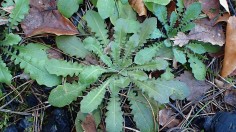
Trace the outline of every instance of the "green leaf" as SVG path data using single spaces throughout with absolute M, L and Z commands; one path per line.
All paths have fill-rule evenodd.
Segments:
M 111 57 L 109 57 L 106 55 L 102 55 L 100 58 L 107 66 L 112 67 L 113 67 L 112 62 L 110 58 Z
M 132 92 L 131 92 L 128 94 L 129 98 L 128 98 L 130 102 L 132 111 L 131 112 L 134 116 L 134 121 L 135 121 L 138 128 L 143 132 L 154 132 L 154 121 L 151 109 L 146 100 L 142 95 L 138 94 L 138 96 L 134 96 L 136 95 Z
M 156 39 L 166 36 L 157 28 L 155 28 L 153 32 L 150 36 L 151 39 Z
M 113 60 L 114 65 L 120 65 L 118 64 L 120 60 L 120 56 L 121 50 L 120 52 L 121 47 L 115 42 L 112 41 L 111 44 L 111 53 L 110 53 Z
M 21 37 L 20 36 L 16 34 L 10 33 L 11 34 L 6 34 L 5 39 L 2 41 L 0 41 L 0 45 L 7 46 L 17 45 L 21 40 Z
M 195 23 L 193 22 L 188 22 L 187 24 L 182 27 L 181 28 L 180 32 L 185 32 L 189 31 L 195 27 Z
M 56 40 L 57 47 L 65 53 L 70 54 L 68 55 L 75 56 L 80 58 L 84 58 L 90 53 L 84 48 L 83 44 L 79 38 L 75 36 L 58 36 L 57 35 Z
M 106 24 L 105 26 L 104 21 L 98 13 L 94 11 L 90 10 L 88 11 L 87 11 L 84 17 L 88 25 L 91 29 L 91 31 L 95 33 L 95 35 L 104 47 L 106 47 L 109 43 L 107 32 L 109 32 L 106 29 Z
M 120 18 L 116 21 L 115 28 L 115 30 L 118 31 L 124 31 L 126 33 L 137 33 L 140 29 L 141 26 L 139 22 L 135 20 Z
M 139 64 L 139 65 L 144 64 L 152 60 L 155 56 L 157 52 L 157 48 L 155 47 L 148 47 L 150 48 L 146 48 L 142 49 L 136 53 L 134 60 L 134 63 Z
M 127 4 L 128 2 L 128 0 L 121 0 L 122 4 Z
M 176 4 L 177 6 L 177 10 L 180 15 L 183 11 L 184 9 L 184 0 L 177 0 L 177 4 Z
M 80 73 L 79 78 L 81 83 L 86 84 L 91 84 L 95 82 L 99 77 L 99 76 L 105 72 L 106 72 L 106 70 L 99 66 L 87 66 L 85 67 L 84 67 L 82 72 Z
M 15 5 L 10 15 L 9 22 L 10 22 L 10 26 L 8 27 L 13 28 L 15 27 L 13 26 L 17 26 L 19 22 L 21 22 L 24 18 L 27 13 L 28 13 L 29 9 L 29 0 L 13 0 L 15 1 Z
M 173 80 L 174 78 L 174 74 L 171 73 L 171 68 L 167 68 L 165 72 L 166 73 L 164 73 L 161 75 L 161 79 L 168 80 Z
M 148 75 L 143 71 L 139 71 L 141 70 L 137 71 L 130 71 L 128 72 L 128 76 L 129 76 L 133 79 L 137 80 L 142 81 L 148 80 Z
M 82 73 L 83 69 L 82 65 L 81 65 L 76 62 L 68 62 L 63 60 L 51 59 L 46 62 L 46 68 L 47 70 L 50 74 L 54 74 L 58 76 L 62 76 L 65 77 L 69 75 L 72 77 L 74 75 L 78 76 L 81 71 Z
M 9 85 L 11 84 L 12 74 L 11 76 L 10 72 L 6 66 L 6 65 L 0 58 L 0 83 L 5 83 Z
M 168 24 L 167 23 L 167 8 L 165 6 L 161 5 L 155 5 L 154 8 L 154 15 L 157 16 L 158 20 L 164 25 Z
M 174 58 L 175 56 L 176 61 L 182 63 L 180 64 L 185 64 L 187 62 L 185 53 L 181 50 L 177 48 L 173 48 Z
M 50 74 L 45 68 L 47 59 L 48 59 L 47 56 L 46 51 L 48 48 L 44 46 L 39 44 L 30 43 L 25 46 L 19 46 L 15 48 L 19 50 L 19 54 L 17 56 L 17 52 L 12 53 L 5 49 L 2 50 L 9 55 L 11 55 L 11 60 L 14 60 L 15 65 L 16 64 L 20 64 L 20 68 L 25 70 L 23 71 L 29 74 L 31 78 L 36 80 L 39 85 L 45 85 L 49 87 L 51 87 L 57 85 L 61 83 L 61 78 L 55 75 Z
M 59 85 L 50 92 L 49 98 L 48 100 L 51 105 L 58 107 L 63 107 L 70 104 L 72 101 L 76 100 L 77 97 L 81 94 L 82 94 L 82 91 L 85 90 L 86 87 L 83 85 L 76 83 L 71 84 L 67 83 L 63 84 L 65 85 Z
M 138 32 L 139 38 L 139 44 L 137 45 L 142 46 L 154 31 L 156 28 L 157 22 L 156 18 L 152 17 L 150 18 L 145 19 L 145 20 L 141 25 L 141 29 L 139 33 Z
M 163 87 L 157 87 L 155 83 L 155 81 L 135 81 L 134 83 L 136 84 L 138 88 L 142 89 L 143 92 L 147 93 L 149 97 L 153 98 L 160 103 L 168 103 L 169 101 L 169 96 L 173 93 L 170 90 Z
M 173 11 L 171 14 L 170 19 L 170 26 L 172 29 L 175 25 L 177 21 L 178 17 L 177 13 Z
M 204 63 L 202 61 L 197 58 L 199 57 L 197 57 L 192 54 L 188 54 L 189 59 L 188 60 L 189 64 L 190 62 L 190 66 L 192 69 L 192 73 L 193 71 L 194 77 L 198 80 L 205 80 L 206 72 L 206 67 Z
M 185 99 L 190 93 L 188 86 L 184 83 L 176 80 L 172 80 L 168 81 L 164 80 L 156 80 L 155 83 L 156 83 L 156 87 L 160 89 L 166 89 L 170 92 L 171 96 L 170 97 L 174 100 L 178 99 L 181 100 Z
M 13 0 L 3 0 L 1 4 L 3 8 L 4 7 L 14 6 L 14 4 Z
M 119 98 L 113 95 L 109 100 L 111 100 L 108 103 L 107 110 L 105 122 L 106 122 L 106 130 L 109 132 L 121 132 L 123 127 L 123 116 L 122 118 L 123 113 L 122 113 L 120 104 L 119 99 Z
M 105 19 L 111 16 L 115 8 L 115 1 L 113 0 L 98 0 L 97 3 L 98 13 L 99 11 L 100 16 L 104 19 Z
M 180 23 L 186 23 L 190 21 L 191 20 L 193 20 L 197 18 L 201 12 L 201 3 L 197 2 L 193 2 L 195 3 L 190 4 L 186 10 L 183 16 L 182 22 Z
M 222 47 L 215 45 L 213 45 L 209 43 L 204 43 L 202 44 L 201 44 L 207 52 L 211 53 L 215 53 L 220 51 L 222 48 Z
M 142 0 L 145 2 L 151 2 L 162 5 L 166 5 L 170 3 L 171 0 Z
M 99 56 L 99 57 L 103 55 L 104 53 L 103 52 L 103 48 L 101 44 L 100 46 L 100 43 L 96 40 L 97 39 L 92 37 L 88 37 L 84 39 L 83 44 L 84 42 L 84 47 L 88 50 L 93 52 Z
M 106 87 L 109 85 L 110 81 L 111 80 L 108 80 L 106 81 L 99 86 L 99 87 L 92 90 L 84 97 L 83 98 L 82 102 L 81 100 L 81 105 L 80 109 L 82 113 L 90 113 L 98 107 L 98 105 L 100 105 L 102 101 L 106 91 Z
M 168 62 L 166 60 L 162 59 L 158 59 L 141 65 L 137 65 L 126 69 L 131 70 L 139 70 L 150 71 L 159 70 L 163 70 L 168 66 Z
M 116 1 L 116 5 L 112 16 L 110 16 L 110 19 L 113 25 L 117 25 L 116 24 L 117 19 L 122 18 L 132 20 L 136 20 L 137 18 L 136 19 L 136 14 L 134 10 L 132 8 L 129 3 L 123 4 L 122 5 L 122 1 Z
M 57 3 L 58 10 L 59 10 L 61 14 L 62 12 L 62 15 L 68 18 L 70 18 L 74 13 L 78 11 L 79 5 L 80 4 L 78 0 L 58 0 Z
M 195 43 L 191 43 L 185 46 L 195 53 L 199 54 L 203 54 L 207 52 L 206 51 L 204 47 L 200 44 Z

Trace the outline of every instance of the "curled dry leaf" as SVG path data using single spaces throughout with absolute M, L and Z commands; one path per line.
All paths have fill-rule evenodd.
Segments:
M 235 16 L 231 16 L 231 18 L 230 16 L 227 22 L 226 35 L 226 37 L 225 52 L 223 64 L 223 68 L 221 74 L 222 77 L 226 77 L 232 73 L 236 68 L 236 18 Z
M 92 115 L 90 114 L 88 114 L 85 119 L 82 123 L 82 128 L 83 128 L 85 132 L 96 132 L 96 124 L 94 119 Z
M 31 8 L 30 9 L 30 13 L 29 13 L 21 24 L 22 29 L 23 29 L 26 36 L 27 37 L 47 33 L 58 35 L 73 35 L 78 34 L 78 32 L 76 28 L 69 19 L 66 18 L 62 16 L 56 8 L 55 0 L 31 0 L 30 3 Z
M 201 98 L 211 87 L 211 85 L 204 81 L 200 81 L 195 79 L 192 74 L 193 73 L 191 73 L 187 71 L 186 71 L 178 77 L 175 79 L 181 81 L 181 82 L 185 82 L 188 86 L 190 90 L 190 94 L 187 98 L 187 100 L 191 101 L 195 101 Z
M 143 1 L 144 0 L 129 0 L 129 3 L 133 9 L 137 12 L 139 16 L 147 16 L 147 10 Z
M 165 126 L 169 128 L 172 128 L 178 126 L 180 122 L 180 120 L 175 118 L 175 113 L 170 109 L 165 108 L 165 109 L 160 110 L 159 113 L 159 118 L 158 118 L 159 120 L 159 124 L 163 126 Z
M 195 27 L 191 30 L 188 36 L 190 40 L 196 40 L 206 42 L 212 43 L 210 44 L 215 45 L 223 46 L 223 45 L 225 42 L 225 36 L 223 30 L 222 25 L 219 23 L 215 25 L 213 20 L 210 21 L 206 18 L 198 20 L 195 23 Z
M 175 38 L 171 38 L 169 39 L 174 41 L 174 45 L 182 47 L 183 46 L 187 44 L 188 44 L 188 43 L 190 39 L 189 37 L 182 32 L 178 32 L 177 36 L 173 37 Z
M 230 13 L 229 8 L 227 1 L 228 0 L 218 0 L 220 1 L 220 5 L 222 5 L 228 13 Z

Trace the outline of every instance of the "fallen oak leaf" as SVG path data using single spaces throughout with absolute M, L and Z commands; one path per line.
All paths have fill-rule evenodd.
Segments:
M 236 18 L 235 16 L 231 16 L 231 18 L 230 16 L 227 22 L 226 33 L 226 37 L 225 52 L 223 64 L 223 68 L 221 74 L 222 77 L 226 77 L 230 75 L 236 68 L 236 58 L 235 60 L 236 54 Z
M 181 120 L 177 119 L 176 120 L 175 113 L 170 109 L 164 108 L 166 109 L 163 109 L 159 111 L 159 116 L 158 114 L 159 118 L 158 117 L 159 121 L 159 124 L 163 126 L 165 126 L 169 128 L 171 128 L 175 127 L 179 125 L 180 121 Z
M 55 3 L 49 3 L 52 1 L 48 0 L 42 0 L 38 1 L 34 0 L 31 0 L 30 3 L 31 8 L 30 9 L 30 13 L 26 16 L 24 20 L 21 24 L 22 29 L 23 29 L 26 36 L 27 37 L 46 33 L 58 35 L 73 35 L 78 34 L 77 28 L 73 25 L 71 21 L 60 14 L 58 10 L 48 8 L 56 8 L 54 7 L 49 7 L 51 6 L 55 6 Z
M 186 83 L 190 90 L 190 94 L 187 98 L 188 101 L 195 101 L 200 99 L 211 87 L 211 85 L 204 81 L 202 81 L 196 80 L 192 74 L 193 73 L 191 73 L 187 71 L 186 71 L 178 77 L 175 79 L 180 81 Z
M 202 41 L 208 43 L 208 42 L 212 44 L 212 45 L 216 45 L 223 46 L 223 45 L 225 42 L 225 37 L 222 26 L 221 24 L 214 25 L 214 21 L 212 20 L 209 21 L 207 18 L 203 18 L 205 19 L 202 19 L 195 21 L 195 26 L 190 32 L 188 35 L 189 39 L 194 40 Z
M 143 1 L 144 0 L 128 0 L 129 2 L 129 3 L 133 9 L 137 12 L 139 16 L 147 16 L 147 10 Z
M 228 0 L 218 0 L 220 1 L 220 5 L 222 5 L 228 13 L 230 13 L 229 8 L 227 1 Z

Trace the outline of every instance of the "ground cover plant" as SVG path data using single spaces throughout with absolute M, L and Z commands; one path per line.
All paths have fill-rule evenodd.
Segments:
M 186 82 L 184 76 L 193 76 L 193 84 L 205 85 L 204 80 L 208 79 L 207 72 L 211 77 L 220 72 L 210 69 L 206 64 L 209 60 L 209 54 L 220 51 L 221 41 L 215 43 L 210 40 L 200 39 L 197 35 L 196 27 L 202 24 L 206 34 L 214 34 L 205 28 L 214 27 L 199 22 L 204 16 L 206 6 L 201 1 L 188 3 L 183 0 L 172 1 L 168 0 L 158 1 L 141 0 L 136 2 L 129 0 L 94 0 L 88 1 L 76 0 L 43 0 L 39 2 L 34 0 L 5 0 L 1 2 L 2 7 L 0 11 L 1 38 L 0 45 L 0 101 L 8 103 L 1 103 L 0 111 L 22 115 L 33 115 L 28 112 L 15 112 L 6 108 L 16 99 L 23 100 L 22 96 L 28 96 L 32 94 L 37 97 L 35 102 L 41 102 L 42 108 L 52 107 L 54 118 L 67 119 L 66 113 L 62 109 L 70 112 L 70 122 L 75 125 L 63 127 L 54 122 L 58 130 L 70 131 L 72 127 L 78 131 L 123 131 L 134 130 L 148 132 L 159 131 L 166 128 L 159 110 L 166 110 L 168 104 L 184 118 L 186 118 L 183 112 L 187 110 L 179 111 L 172 103 L 190 104 L 197 100 L 188 100 L 194 93 L 190 82 Z M 20 129 L 27 129 L 34 131 L 47 130 L 46 125 L 35 128 L 30 121 L 30 116 L 24 119 L 30 126 Z M 5 129 L 9 126 L 7 122 L 12 119 L 5 113 L 1 118 L 0 126 Z M 11 88 L 16 95 L 13 99 L 7 99 L 9 90 L 4 89 Z M 43 89 L 42 92 L 24 92 L 25 89 Z M 194 117 L 188 123 L 188 118 L 182 128 L 189 127 Z M 36 110 L 40 113 L 44 113 L 41 108 Z M 40 99 L 44 100 L 48 105 L 43 104 Z M 19 109 L 26 109 L 23 104 Z M 132 121 L 133 126 L 126 125 Z M 223 39 L 220 33 L 217 38 Z M 175 117 L 165 117 L 170 118 L 176 121 Z M 62 112 L 62 117 L 56 115 Z M 49 113 L 45 118 L 51 118 Z M 23 87 L 22 92 L 17 91 Z M 18 81 L 18 77 L 24 78 Z M 170 4 L 175 8 L 170 8 Z M 51 89 L 45 92 L 47 88 Z M 60 108 L 59 112 L 56 108 Z

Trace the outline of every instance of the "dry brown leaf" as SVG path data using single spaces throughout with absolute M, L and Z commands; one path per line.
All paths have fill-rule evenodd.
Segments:
M 215 23 L 217 24 L 219 22 L 227 22 L 230 16 L 230 14 L 229 13 L 225 13 L 217 19 Z
M 229 104 L 233 106 L 236 106 L 236 90 L 234 89 L 230 90 L 226 90 L 224 94 L 224 101 Z
M 22 29 L 23 29 L 26 36 L 27 37 L 47 33 L 58 35 L 73 35 L 78 34 L 77 28 L 66 18 L 61 15 L 58 10 L 54 10 L 56 9 L 56 5 L 55 0 L 31 0 L 30 3 L 31 4 L 30 13 L 29 13 L 21 24 Z
M 58 59 L 63 59 L 63 57 L 62 53 L 53 49 L 48 49 L 47 51 L 47 55 L 49 59 L 53 59 L 51 58 Z
M 206 42 L 212 43 L 210 44 L 215 45 L 223 46 L 225 42 L 225 37 L 221 23 L 214 25 L 215 24 L 213 20 L 210 21 L 206 18 L 203 19 L 197 20 L 195 23 L 195 27 L 191 30 L 188 36 L 190 40 L 196 40 Z
M 187 100 L 191 101 L 195 101 L 201 98 L 211 87 L 212 86 L 204 81 L 201 81 L 197 80 L 193 77 L 192 73 L 191 73 L 187 71 L 186 71 L 178 77 L 175 79 L 181 81 L 185 83 L 186 83 L 190 90 L 190 94 L 187 98 Z
M 82 123 L 83 124 L 81 124 L 84 131 L 87 132 L 96 132 L 96 124 L 94 119 L 92 115 L 90 114 L 88 114 L 85 119 Z
M 212 19 L 219 15 L 220 9 L 220 5 L 219 0 L 199 0 L 200 4 L 201 2 L 202 7 L 202 11 L 211 19 Z
M 225 52 L 223 64 L 223 68 L 221 74 L 222 77 L 226 77 L 232 73 L 236 68 L 236 18 L 235 16 L 231 16 L 231 18 L 230 16 L 227 22 L 226 35 L 226 37 Z
M 177 36 L 173 37 L 175 38 L 170 38 L 170 40 L 173 40 L 175 46 L 176 45 L 177 45 L 181 47 L 187 44 L 188 44 L 188 43 L 190 39 L 189 37 L 182 32 L 178 32 Z
M 170 109 L 165 108 L 165 109 L 160 110 L 159 113 L 159 118 L 158 118 L 159 120 L 159 124 L 163 126 L 165 126 L 169 128 L 172 128 L 178 126 L 180 122 L 180 120 L 175 118 L 175 113 Z
M 229 8 L 227 1 L 228 0 L 218 0 L 220 1 L 220 5 L 222 5 L 228 13 L 230 13 Z
M 129 3 L 133 9 L 137 12 L 139 16 L 147 16 L 147 10 L 143 1 L 144 0 L 129 0 Z

